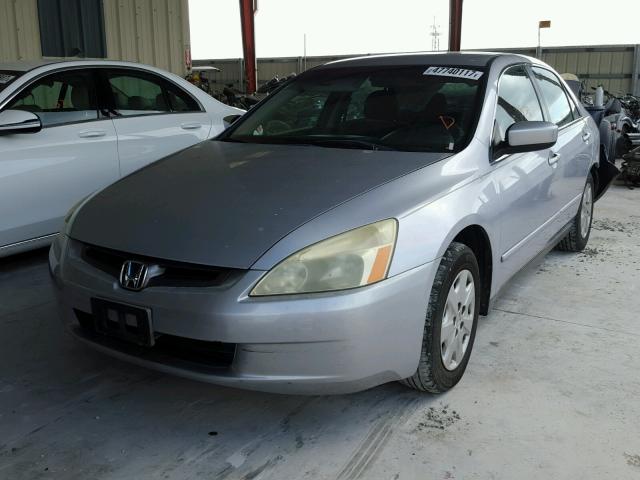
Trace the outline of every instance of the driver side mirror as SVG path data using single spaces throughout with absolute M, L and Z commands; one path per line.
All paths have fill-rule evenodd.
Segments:
M 523 121 L 512 124 L 508 129 L 506 133 L 506 140 L 495 147 L 493 156 L 494 160 L 503 155 L 542 150 L 550 148 L 557 142 L 558 134 L 558 126 L 550 122 L 538 121 Z
M 6 110 L 0 113 L 0 135 L 5 135 L 21 133 L 34 133 L 39 132 L 42 128 L 41 119 L 33 113 L 27 111 L 17 110 Z
M 234 115 L 229 115 L 223 118 L 224 123 L 226 128 L 235 122 L 240 118 L 243 116 L 240 114 L 232 114 Z

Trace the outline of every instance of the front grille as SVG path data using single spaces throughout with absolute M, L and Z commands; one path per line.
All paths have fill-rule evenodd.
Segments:
M 96 331 L 94 316 L 89 313 L 74 309 L 79 326 L 77 331 L 82 337 L 111 349 L 147 360 L 159 363 L 191 369 L 206 370 L 227 368 L 231 366 L 235 355 L 236 344 L 219 342 L 204 341 L 160 333 L 156 333 L 155 343 L 153 347 L 143 347 L 111 337 L 100 334 Z
M 215 287 L 229 284 L 242 275 L 244 270 L 219 267 L 213 267 L 183 262 L 178 262 L 122 252 L 92 245 L 84 244 L 81 248 L 81 255 L 84 261 L 117 279 L 120 274 L 123 263 L 129 260 L 133 260 L 143 262 L 149 265 L 156 265 L 164 269 L 164 273 L 149 280 L 148 287 L 157 286 L 184 287 Z

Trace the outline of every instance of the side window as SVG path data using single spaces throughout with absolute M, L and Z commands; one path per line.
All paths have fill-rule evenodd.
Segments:
M 575 101 L 568 94 L 570 104 L 574 120 L 582 117 L 582 115 Z
M 108 82 L 114 98 L 115 108 L 119 114 L 125 116 L 162 113 L 171 111 L 163 90 L 161 82 L 150 76 L 131 72 L 115 72 L 108 75 Z
M 24 110 L 32 112 L 38 116 L 44 126 L 54 126 L 98 119 L 96 95 L 92 72 L 76 70 L 54 73 L 36 81 L 20 93 L 7 105 L 6 109 Z
M 494 128 L 493 143 L 495 146 L 506 140 L 506 133 L 509 127 L 516 122 L 527 121 L 542 121 L 543 117 L 542 110 L 532 83 L 528 75 L 524 66 L 514 66 L 506 70 L 503 74 L 499 83 L 498 98 Z
M 547 70 L 537 67 L 533 67 L 533 72 L 542 92 L 543 99 L 547 106 L 550 116 L 549 120 L 561 127 L 569 123 L 574 119 L 571 106 L 566 93 L 559 80 L 554 74 Z
M 197 102 L 188 94 L 176 86 L 168 84 L 167 87 L 167 97 L 171 111 L 176 112 L 196 112 L 201 111 L 201 109 Z
M 123 116 L 153 114 L 173 112 L 181 112 L 200 111 L 199 105 L 190 95 L 160 78 L 150 74 L 127 71 L 116 71 L 108 73 L 108 82 L 113 95 L 116 110 Z

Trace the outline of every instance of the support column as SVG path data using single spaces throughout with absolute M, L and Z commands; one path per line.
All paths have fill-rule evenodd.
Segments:
M 640 94 L 640 44 L 636 44 L 634 47 L 634 55 L 632 72 L 631 93 L 634 95 L 639 96 Z
M 255 0 L 240 0 L 240 10 L 243 48 L 245 71 L 244 78 L 246 81 L 246 93 L 253 94 L 257 88 L 257 74 L 256 61 L 255 38 L 254 20 L 255 14 Z
M 463 0 L 450 0 L 449 25 L 449 51 L 460 51 L 461 47 L 462 10 Z

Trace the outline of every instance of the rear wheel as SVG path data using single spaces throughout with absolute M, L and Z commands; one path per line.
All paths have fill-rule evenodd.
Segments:
M 422 346 L 418 368 L 413 376 L 402 381 L 406 385 L 417 390 L 435 393 L 441 393 L 455 386 L 463 375 L 470 356 L 476 333 L 480 295 L 479 267 L 475 255 L 466 245 L 455 242 L 447 249 L 439 265 L 430 294 L 425 323 Z
M 588 242 L 591 229 L 593 214 L 594 182 L 590 173 L 584 188 L 581 202 L 579 210 L 573 221 L 570 229 L 568 233 L 560 242 L 557 247 L 559 250 L 577 252 L 584 250 Z

